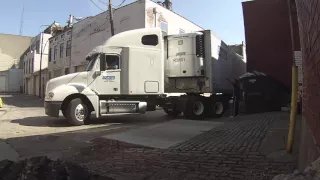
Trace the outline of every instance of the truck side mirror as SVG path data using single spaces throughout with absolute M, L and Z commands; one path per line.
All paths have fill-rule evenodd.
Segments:
M 102 75 L 101 74 L 101 71 L 95 71 L 95 75 L 98 76 Z

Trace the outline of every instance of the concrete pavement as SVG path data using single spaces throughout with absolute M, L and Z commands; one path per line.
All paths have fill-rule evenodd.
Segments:
M 278 174 L 293 172 L 296 167 L 296 162 L 295 153 L 291 156 L 284 158 L 288 154 L 282 154 L 277 152 L 283 152 L 285 142 L 279 141 L 274 141 L 274 144 L 270 143 L 275 137 L 270 135 L 277 130 L 276 137 L 280 139 L 286 139 L 286 135 L 289 129 L 284 127 L 289 121 L 289 113 L 272 113 L 258 114 L 218 120 L 221 124 L 179 143 L 165 149 L 153 148 L 138 145 L 143 143 L 139 139 L 140 133 L 129 131 L 134 136 L 130 144 L 115 140 L 103 138 L 97 139 L 95 145 L 84 149 L 70 159 L 95 172 L 118 179 L 146 179 L 150 180 L 157 179 L 198 179 L 244 179 L 248 180 L 265 179 L 271 179 Z M 153 128 L 141 128 L 149 137 L 150 142 L 159 139 L 156 135 L 149 133 Z M 123 139 L 129 142 L 129 133 L 124 136 L 124 133 L 116 133 L 109 137 L 114 137 L 118 134 L 119 139 Z M 265 146 L 269 146 L 267 150 L 263 150 Z M 92 148 L 94 155 L 90 153 Z
M 25 100 L 25 97 L 17 96 L 11 100 L 11 105 L 0 118 L 0 138 L 6 143 L 0 143 L 0 151 L 3 157 L 7 156 L 13 159 L 42 155 L 46 155 L 53 159 L 61 158 L 75 162 L 103 176 L 108 176 L 118 179 L 219 179 L 270 179 L 276 174 L 292 172 L 296 165 L 296 151 L 291 157 L 284 157 L 283 151 L 288 130 L 289 113 L 271 113 L 242 116 L 232 118 L 210 119 L 203 121 L 194 121 L 186 120 L 180 117 L 174 120 L 167 117 L 161 110 L 138 116 L 114 116 L 92 121 L 91 125 L 76 127 L 69 127 L 62 116 L 58 119 L 45 116 L 42 107 L 24 105 L 19 107 L 19 99 Z M 6 151 L 14 153 L 6 155 Z M 32 100 L 28 102 L 38 102 Z M 295 145 L 299 144 L 298 140 Z
M 176 144 L 187 140 L 193 137 L 211 129 L 220 126 L 224 124 L 221 122 L 196 121 L 188 120 L 174 120 L 172 121 L 163 123 L 130 130 L 120 133 L 111 134 L 103 137 L 109 139 L 130 143 L 136 144 L 148 147 L 159 148 L 165 149 Z

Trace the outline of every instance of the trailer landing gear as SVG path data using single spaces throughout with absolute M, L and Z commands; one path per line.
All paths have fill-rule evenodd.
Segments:
M 176 109 L 173 109 L 163 108 L 164 112 L 169 116 L 172 117 L 176 117 L 178 116 L 183 112 Z

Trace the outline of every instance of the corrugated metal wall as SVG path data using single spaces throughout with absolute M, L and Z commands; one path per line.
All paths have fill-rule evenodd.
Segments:
M 291 88 L 291 69 L 293 58 L 291 35 L 290 27 L 289 14 L 287 0 L 258 0 L 254 1 L 243 2 L 243 9 L 245 30 L 247 53 L 247 70 L 250 71 L 256 70 L 272 76 L 283 83 L 289 88 Z M 295 28 L 295 38 L 297 42 L 295 49 L 300 51 L 300 47 L 296 14 L 293 14 L 293 25 Z

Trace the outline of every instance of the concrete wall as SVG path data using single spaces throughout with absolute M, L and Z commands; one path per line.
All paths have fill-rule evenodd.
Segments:
M 318 0 L 296 0 L 299 20 L 300 37 L 302 50 L 302 54 L 303 86 L 303 115 L 305 120 L 302 127 L 303 132 L 301 135 L 301 141 L 299 163 L 301 169 L 305 167 L 309 163 L 315 160 L 320 155 L 319 151 L 320 137 L 320 98 L 319 94 L 320 90 L 320 52 L 320 32 L 318 26 L 320 25 L 317 21 L 320 16 L 320 8 Z
M 22 84 L 23 74 L 23 70 L 21 69 L 8 69 L 10 70 L 0 72 L 0 76 L 5 77 L 5 84 L 1 84 L 2 87 L 5 87 L 3 92 L 21 92 L 22 90 L 23 82 Z
M 243 8 L 247 55 L 247 71 L 260 71 L 272 76 L 283 83 L 289 88 L 291 88 L 291 69 L 293 58 L 291 35 L 290 27 L 289 14 L 287 0 L 258 0 L 254 1 L 243 2 Z M 297 21 L 296 14 L 292 14 L 293 20 L 293 26 L 297 27 Z M 295 39 L 299 39 L 298 32 L 298 28 L 295 29 Z M 295 49 L 295 50 L 300 51 L 300 45 L 298 40 Z
M 73 25 L 72 36 L 72 51 L 71 66 L 74 68 L 71 68 L 74 73 L 75 69 L 74 66 L 81 66 L 77 69 L 83 69 L 83 67 L 86 55 L 96 46 L 104 44 L 111 35 L 110 24 L 108 20 L 109 14 L 108 12 L 105 12 L 93 17 L 89 17 Z M 131 4 L 122 7 L 114 11 L 114 21 L 115 33 L 119 33 L 125 31 L 139 28 L 143 28 L 145 25 L 145 14 L 144 16 L 145 9 L 145 5 L 144 1 L 138 1 Z
M 9 69 L 10 68 L 14 65 L 14 63 L 20 64 L 19 59 L 20 61 L 20 57 L 30 45 L 31 37 L 22 36 L 5 34 L 0 34 L 0 71 L 4 71 Z

